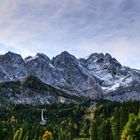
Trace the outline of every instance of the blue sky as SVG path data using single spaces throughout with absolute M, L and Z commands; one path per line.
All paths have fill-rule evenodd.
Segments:
M 109 53 L 116 58 L 124 65 L 140 69 L 140 0 L 0 0 L 0 53 L 4 53 L 8 51 L 13 51 L 22 54 L 23 57 L 30 55 L 34 55 L 38 52 L 46 53 L 50 58 L 65 50 L 73 54 L 77 57 L 86 57 L 91 53 L 98 52 Z

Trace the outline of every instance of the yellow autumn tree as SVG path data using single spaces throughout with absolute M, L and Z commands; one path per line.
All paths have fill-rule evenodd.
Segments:
M 46 130 L 42 138 L 42 140 L 52 140 L 52 132 L 51 132 L 47 130 Z
M 13 137 L 13 140 L 21 140 L 22 139 L 23 129 L 24 128 L 19 128 L 15 133 Z

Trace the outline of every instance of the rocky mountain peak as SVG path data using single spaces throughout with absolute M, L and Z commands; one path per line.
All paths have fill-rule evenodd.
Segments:
M 66 56 L 71 55 L 69 52 L 65 51 L 61 52 L 61 55 L 65 55 Z
M 37 53 L 36 55 L 38 58 L 46 60 L 48 62 L 50 62 L 50 60 L 48 56 L 42 53 Z
M 3 55 L 15 56 L 20 55 L 13 52 L 9 51 L 5 54 Z
M 93 83 L 95 96 L 102 99 L 102 95 L 108 95 L 113 94 L 115 97 L 117 93 L 123 94 L 124 91 L 130 92 L 134 92 L 138 93 L 140 85 L 140 72 L 136 70 L 130 68 L 122 67 L 120 63 L 108 53 L 105 54 L 101 53 L 93 53 L 87 58 L 77 59 L 76 57 L 65 51 L 55 57 L 51 61 L 46 55 L 41 53 L 37 53 L 34 57 L 30 56 L 24 59 L 18 54 L 12 53 L 14 52 L 9 52 L 3 55 L 0 55 L 0 82 L 15 80 L 19 80 L 23 79 L 32 75 L 38 78 L 45 83 L 51 85 L 55 86 L 69 92 L 71 94 L 89 96 L 91 89 L 91 80 Z M 113 99 L 109 95 L 109 99 Z M 40 86 L 37 88 L 40 89 Z
M 0 56 L 0 61 L 1 69 L 3 72 L 2 71 L 3 75 L 2 73 L 3 76 L 2 76 L 4 80 L 13 79 L 18 79 L 23 77 L 26 76 L 26 72 L 25 63 L 22 57 L 21 56 L 21 55 L 13 53 L 14 52 L 9 52 L 5 54 Z M 1 76 L 0 78 L 1 80 Z M 4 76 L 5 75 L 7 76 Z
M 88 95 L 90 91 L 90 80 L 93 80 L 95 85 L 95 88 L 97 92 L 101 92 L 96 96 L 100 97 L 102 94 L 102 92 L 95 80 L 93 76 L 88 74 L 88 72 L 83 67 L 78 59 L 72 55 L 67 52 L 62 52 L 62 53 L 52 59 L 52 63 L 56 68 L 60 70 L 66 82 L 64 83 L 68 85 L 69 89 L 70 89 L 77 93 L 82 94 Z
M 29 56 L 25 58 L 25 62 L 28 63 L 30 61 L 40 61 L 42 63 L 46 62 L 49 63 L 50 61 L 49 57 L 42 53 L 37 53 L 36 56 L 32 57 L 33 56 Z
M 8 61 L 12 63 L 17 63 L 22 61 L 23 63 L 24 61 L 21 55 L 15 53 L 8 51 L 10 52 L 5 53 L 7 54 L 1 55 L 0 56 L 0 60 L 3 61 Z
M 122 68 L 121 64 L 114 58 L 109 54 L 107 52 L 104 56 L 104 63 L 109 66 L 111 67 Z
M 118 69 L 122 68 L 121 64 L 114 58 L 108 53 L 105 54 L 101 53 L 93 53 L 86 59 L 80 59 L 81 64 L 84 66 L 90 67 L 88 68 L 91 69 L 93 68 L 94 69 L 100 68 L 98 69 L 104 68 L 102 69 L 107 69 L 111 70 L 111 69 L 115 70 L 113 69 Z
M 74 56 L 70 54 L 66 51 L 63 52 L 52 59 L 52 63 L 55 67 L 60 68 L 61 68 L 65 67 L 69 65 L 69 66 L 77 62 L 77 60 Z
M 108 53 L 107 52 L 104 56 L 105 61 L 110 62 L 112 58 L 112 56 Z
M 87 59 L 89 61 L 93 61 L 97 59 L 105 57 L 104 56 L 104 54 L 102 53 L 93 53 L 90 55 L 89 56 Z
M 55 57 L 59 57 L 64 60 L 68 59 L 71 60 L 69 59 L 74 60 L 76 59 L 75 56 L 74 56 L 66 51 L 62 51 L 64 52 L 61 52 L 61 54 Z
M 31 59 L 32 58 L 34 57 L 31 56 L 27 56 L 27 58 L 26 56 L 24 60 L 27 61 Z

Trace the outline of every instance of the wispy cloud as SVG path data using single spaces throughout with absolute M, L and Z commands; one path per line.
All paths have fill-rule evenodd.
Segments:
M 120 60 L 124 65 L 128 65 L 140 68 L 140 59 L 138 59 L 140 54 L 140 42 L 139 44 L 140 36 L 140 1 L 138 0 L 83 0 L 45 0 L 13 0 L 15 1 L 7 0 L 0 0 L 0 42 L 4 44 L 8 44 L 10 51 L 10 49 L 22 54 L 24 56 L 30 55 L 34 55 L 38 51 L 46 53 L 49 57 L 55 56 L 59 52 L 65 50 L 69 51 L 79 57 L 85 56 L 92 52 L 109 52 Z M 7 50 L 7 47 L 4 49 Z

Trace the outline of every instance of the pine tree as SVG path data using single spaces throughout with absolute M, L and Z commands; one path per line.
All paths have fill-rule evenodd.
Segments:
M 140 136 L 140 112 L 139 114 L 135 116 L 134 114 L 130 114 L 129 117 L 129 119 L 123 130 L 121 137 L 121 140 L 139 140 Z

